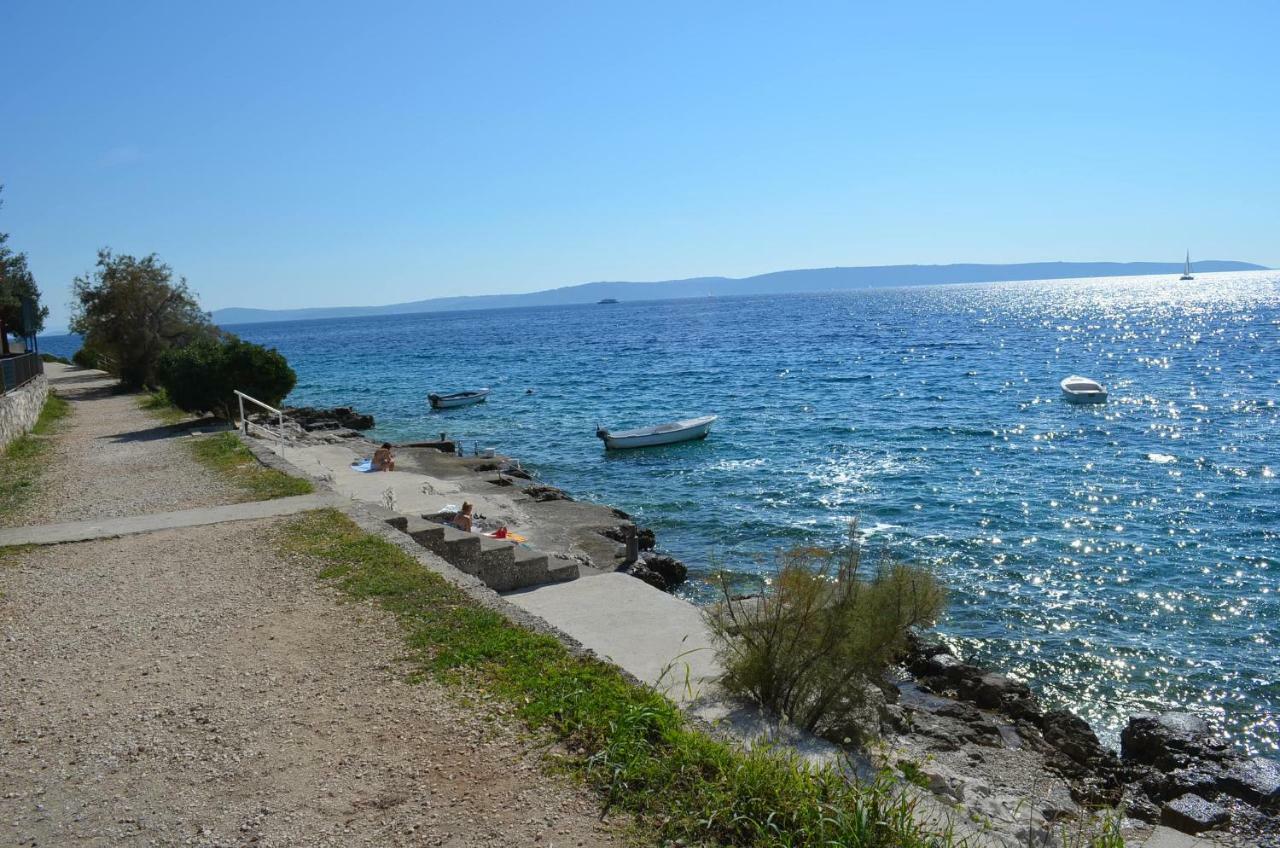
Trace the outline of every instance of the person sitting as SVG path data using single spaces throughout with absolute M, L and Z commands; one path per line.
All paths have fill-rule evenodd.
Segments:
M 451 522 L 457 529 L 469 532 L 472 530 L 472 519 L 473 505 L 469 502 L 464 502 L 460 511 L 454 517 Z
M 373 471 L 395 471 L 395 461 L 391 444 L 384 442 L 381 447 L 374 452 L 372 460 Z

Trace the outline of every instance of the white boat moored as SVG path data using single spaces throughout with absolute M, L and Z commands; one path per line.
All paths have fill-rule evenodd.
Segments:
M 483 388 L 478 390 L 458 392 L 444 395 L 429 394 L 428 399 L 433 409 L 446 409 L 460 407 L 483 402 L 490 392 L 490 388 Z
M 603 440 L 607 449 L 621 449 L 646 447 L 678 443 L 706 438 L 712 425 L 718 418 L 714 415 L 700 417 L 662 424 L 651 427 L 619 432 L 613 432 L 601 427 L 597 427 L 596 436 Z
M 1071 403 L 1106 403 L 1108 395 L 1105 387 L 1093 380 L 1085 377 L 1073 375 L 1061 380 L 1061 387 L 1064 399 Z

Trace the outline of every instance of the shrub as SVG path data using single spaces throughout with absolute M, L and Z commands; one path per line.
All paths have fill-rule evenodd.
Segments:
M 41 360 L 46 363 L 55 363 L 67 365 L 71 365 L 72 361 L 64 357 L 42 352 L 40 355 Z
M 219 340 L 198 340 L 184 347 L 166 352 L 160 359 L 157 370 L 159 384 L 175 406 L 189 412 L 210 412 L 229 421 L 235 420 L 238 403 L 233 391 L 238 389 L 270 405 L 278 406 L 296 384 L 296 375 L 280 352 L 232 337 Z
M 930 571 L 885 557 L 874 569 L 864 568 L 861 550 L 851 536 L 851 545 L 840 551 L 801 547 L 781 554 L 778 574 L 763 595 L 745 598 L 735 595 L 727 579 L 720 579 L 724 599 L 706 612 L 725 671 L 723 683 L 729 691 L 745 696 L 805 730 L 821 732 L 854 725 L 868 686 L 876 685 L 902 648 L 909 628 L 932 623 L 944 608 L 945 592 Z
M 72 363 L 80 367 L 88 369 L 102 369 L 101 355 L 87 348 L 81 348 L 72 356 Z

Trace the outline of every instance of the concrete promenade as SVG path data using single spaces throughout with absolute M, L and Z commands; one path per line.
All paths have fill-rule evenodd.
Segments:
M 0 528 L 0 547 L 24 545 L 41 545 L 71 543 L 167 530 L 283 516 L 326 507 L 340 507 L 350 502 L 331 492 L 268 500 L 99 520 Z

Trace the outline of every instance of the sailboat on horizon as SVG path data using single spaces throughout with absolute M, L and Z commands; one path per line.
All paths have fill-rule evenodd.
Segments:
M 1191 271 L 1191 265 L 1189 257 L 1189 250 L 1186 255 L 1183 273 L 1179 280 L 1186 281 L 1194 280 Z

